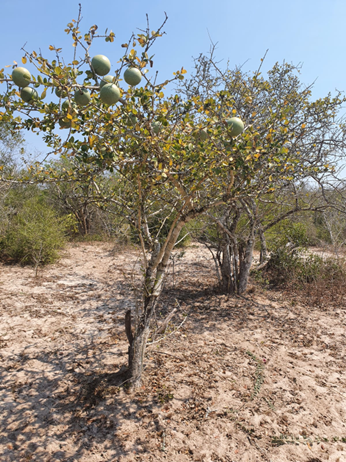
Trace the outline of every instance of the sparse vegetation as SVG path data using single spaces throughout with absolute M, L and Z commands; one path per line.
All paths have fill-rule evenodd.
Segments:
M 69 225 L 69 221 L 67 217 L 59 218 L 54 210 L 49 207 L 35 198 L 25 201 L 20 208 L 12 218 L 0 242 L 2 255 L 16 262 L 33 265 L 37 271 L 38 267 L 56 261 L 59 256 L 59 251 L 64 245 L 66 241 L 66 232 Z

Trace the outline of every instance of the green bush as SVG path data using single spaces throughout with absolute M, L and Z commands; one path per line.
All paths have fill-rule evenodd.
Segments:
M 328 258 L 323 258 L 317 255 L 311 254 L 304 251 L 300 248 L 293 250 L 288 247 L 284 247 L 277 250 L 272 256 L 265 270 L 270 284 L 275 286 L 282 285 L 293 285 L 301 287 L 307 284 L 315 283 L 328 285 L 332 285 L 339 281 L 344 281 L 346 277 L 345 263 L 342 259 Z
M 310 244 L 309 240 L 307 227 L 305 224 L 297 222 L 295 223 L 288 220 L 284 220 L 274 227 L 272 229 L 267 235 L 267 242 L 268 250 L 276 253 L 282 249 L 288 244 L 294 247 L 300 247 L 305 248 Z
M 64 246 L 66 230 L 70 225 L 68 217 L 59 218 L 55 211 L 37 199 L 34 198 L 26 201 L 11 220 L 7 228 L 1 241 L 1 247 L 2 255 L 10 259 L 15 262 L 32 265 L 36 267 L 54 262 L 59 256 L 58 250 Z

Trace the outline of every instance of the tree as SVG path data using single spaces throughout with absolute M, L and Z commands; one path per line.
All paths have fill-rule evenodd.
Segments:
M 31 76 L 31 84 L 38 89 L 43 86 L 43 92 L 37 97 L 24 101 L 20 99 L 20 94 L 11 77 L 6 77 L 2 69 L 0 77 L 7 86 L 7 91 L 0 97 L 4 109 L 0 118 L 18 130 L 26 129 L 41 133 L 51 152 L 76 159 L 77 167 L 58 174 L 38 164 L 30 166 L 25 181 L 50 181 L 75 180 L 85 168 L 85 164 L 92 164 L 121 176 L 126 186 L 126 198 L 118 192 L 111 198 L 102 198 L 103 190 L 97 191 L 102 200 L 112 200 L 136 227 L 142 247 L 145 273 L 144 277 L 142 306 L 135 316 L 134 332 L 131 328 L 131 312 L 126 315 L 126 329 L 130 345 L 128 377 L 134 386 L 139 386 L 142 374 L 144 355 L 150 324 L 162 286 L 170 255 L 185 223 L 203 211 L 223 200 L 225 181 L 216 177 L 223 165 L 228 165 L 228 155 L 221 146 L 216 150 L 211 121 L 205 112 L 202 103 L 197 99 L 183 103 L 177 95 L 165 97 L 163 90 L 171 81 L 183 80 L 185 69 L 178 70 L 172 79 L 158 84 L 155 77 L 147 78 L 146 69 L 153 64 L 148 52 L 161 33 L 162 27 L 153 33 L 147 28 L 145 32 L 131 37 L 128 43 L 123 44 L 124 52 L 114 78 L 118 84 L 123 70 L 128 66 L 140 69 L 144 85 L 138 88 L 130 87 L 122 90 L 122 96 L 118 105 L 113 107 L 107 105 L 100 99 L 100 79 L 96 73 L 88 51 L 96 35 L 95 25 L 83 37 L 79 29 L 80 17 L 69 24 L 65 32 L 71 34 L 75 48 L 84 50 L 84 58 L 78 60 L 74 58 L 71 63 L 66 65 L 61 57 L 61 49 L 50 47 L 57 57 L 50 61 L 35 52 L 26 52 L 22 60 L 24 65 L 28 61 L 37 68 L 38 76 Z M 171 216 L 171 225 L 164 238 L 160 239 L 160 231 L 152 236 L 148 224 L 153 213 L 157 213 L 159 203 L 166 215 L 163 221 Z M 49 90 L 66 95 L 66 103 L 43 100 Z M 75 106 L 73 102 L 75 92 L 87 95 L 86 105 Z M 210 197 L 200 196 L 198 192 L 205 187 L 206 181 L 210 186 Z M 227 127 L 220 125 L 216 130 L 228 141 Z M 210 127 L 211 132 L 208 140 L 201 136 L 202 130 Z M 114 33 L 105 36 L 106 41 L 113 42 Z M 142 52 L 138 54 L 133 43 L 142 48 Z M 27 100 L 27 94 L 34 95 L 29 91 L 21 95 Z
M 268 78 L 263 78 L 260 67 L 255 73 L 247 73 L 239 69 L 232 70 L 228 68 L 221 70 L 214 58 L 214 46 L 209 56 L 201 55 L 195 62 L 194 76 L 181 84 L 180 93 L 188 98 L 199 97 L 208 108 L 212 117 L 221 118 L 229 103 L 245 123 L 247 129 L 237 144 L 228 146 L 234 158 L 234 178 L 228 192 L 228 200 L 207 216 L 218 225 L 218 238 L 215 242 L 217 250 L 221 290 L 231 293 L 241 293 L 246 290 L 251 266 L 255 239 L 260 238 L 263 259 L 268 258 L 264 232 L 288 216 L 305 211 L 321 211 L 330 207 L 336 207 L 336 202 L 327 201 L 325 191 L 335 186 L 335 180 L 340 172 L 340 162 L 344 158 L 346 135 L 344 119 L 340 115 L 345 98 L 339 92 L 334 98 L 330 94 L 316 101 L 311 101 L 311 86 L 303 86 L 299 78 L 299 68 L 286 63 L 275 65 L 268 73 Z M 309 199 L 300 197 L 305 184 L 314 190 Z M 268 206 L 276 211 L 275 217 L 268 219 Z
M 224 204 L 243 203 L 247 206 L 257 195 L 272 192 L 275 184 L 289 181 L 297 158 L 291 158 L 287 145 L 304 133 L 304 118 L 296 121 L 297 130 L 295 135 L 286 136 L 285 121 L 292 113 L 279 114 L 264 109 L 270 100 L 258 100 L 257 107 L 262 107 L 265 114 L 267 136 L 263 138 L 250 102 L 243 111 L 241 99 L 232 95 L 232 91 L 238 89 L 242 96 L 256 99 L 257 91 L 250 92 L 257 85 L 264 89 L 267 84 L 256 75 L 254 79 L 255 85 L 247 89 L 238 73 L 234 73 L 233 87 L 220 90 L 214 85 L 207 94 L 194 91 L 165 96 L 164 91 L 169 83 L 183 81 L 186 71 L 182 68 L 174 73 L 174 77 L 157 84 L 157 73 L 152 76 L 147 72 L 153 65 L 153 57 L 148 54 L 158 37 L 162 35 L 162 26 L 152 33 L 148 25 L 145 31 L 132 36 L 128 42 L 122 45 L 124 52 L 108 88 L 111 93 L 119 93 L 111 85 L 122 86 L 120 99 L 116 105 L 107 105 L 99 87 L 104 84 L 89 53 L 98 28 L 93 25 L 85 35 L 80 34 L 80 17 L 68 24 L 66 32 L 71 35 L 77 52 L 69 64 L 61 57 L 62 49 L 50 46 L 56 57 L 52 61 L 34 52 L 24 51 L 23 64 L 28 61 L 37 68 L 38 76 L 31 76 L 31 85 L 38 89 L 43 86 L 43 91 L 38 98 L 30 91 L 24 92 L 21 97 L 34 96 L 26 102 L 19 99 L 20 95 L 12 80 L 1 71 L 0 77 L 8 89 L 1 97 L 2 107 L 1 119 L 19 130 L 23 128 L 41 133 L 51 152 L 74 159 L 73 166 L 64 172 L 44 169 L 40 164 L 30 166 L 24 181 L 74 181 L 91 165 L 121 177 L 122 186 L 110 193 L 94 182 L 95 197 L 102 202 L 111 201 L 137 230 L 143 257 L 143 281 L 141 306 L 126 314 L 125 325 L 129 346 L 127 378 L 135 388 L 141 383 L 145 350 L 151 322 L 161 293 L 169 259 L 185 223 Z M 128 67 L 139 69 L 142 79 L 142 86 L 127 86 L 121 80 L 122 72 Z M 242 113 L 245 117 L 247 127 L 243 135 L 234 136 L 234 125 L 231 118 Z M 44 101 L 49 91 L 56 91 L 60 98 L 58 102 Z M 273 69 L 273 80 L 279 83 L 280 69 Z M 160 217 L 160 226 L 150 227 L 154 217 Z M 107 42 L 114 42 L 114 33 L 103 36 Z M 307 159 L 300 170 L 313 168 Z M 85 57 L 77 58 L 82 50 Z M 67 99 L 61 102 L 62 94 Z M 270 123 L 275 128 L 270 132 Z

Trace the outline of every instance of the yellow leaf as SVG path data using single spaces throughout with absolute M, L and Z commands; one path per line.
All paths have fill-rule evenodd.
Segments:
M 46 89 L 47 91 L 46 87 L 42 93 L 40 98 L 43 99 L 46 97 Z
M 187 72 L 183 67 L 181 70 L 181 74 L 186 74 Z
M 50 45 L 49 48 L 49 50 L 54 50 L 55 49 L 54 46 Z
M 302 124 L 301 128 L 304 129 L 306 126 L 306 124 Z
M 234 108 L 232 111 L 233 114 L 236 114 L 237 112 Z
M 21 59 L 23 64 L 26 64 L 27 63 L 27 59 L 24 55 L 24 57 L 21 58 L 23 59 Z

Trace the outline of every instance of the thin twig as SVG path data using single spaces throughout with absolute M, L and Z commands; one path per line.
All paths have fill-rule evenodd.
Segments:
M 147 347 L 152 346 L 150 345 L 156 344 L 160 342 L 165 339 L 174 334 L 182 327 L 186 320 L 188 316 L 187 314 L 179 326 L 173 331 L 160 339 L 156 341 L 149 342 L 147 345 Z

